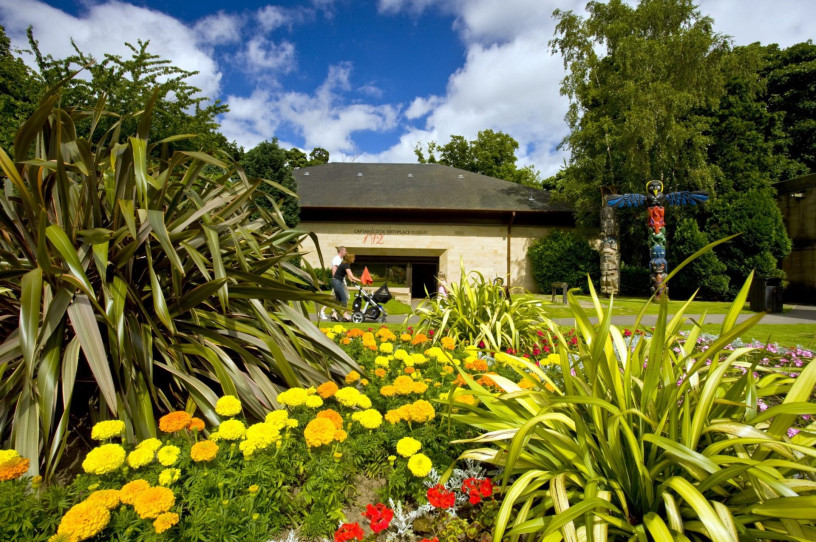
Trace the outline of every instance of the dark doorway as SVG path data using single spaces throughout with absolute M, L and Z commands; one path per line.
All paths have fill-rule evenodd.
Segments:
M 433 295 L 436 290 L 436 277 L 438 270 L 438 263 L 412 263 L 411 298 L 425 298 L 428 294 Z

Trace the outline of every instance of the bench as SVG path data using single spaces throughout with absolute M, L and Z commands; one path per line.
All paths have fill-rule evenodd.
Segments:
M 567 302 L 568 283 L 564 282 L 551 282 L 552 290 L 552 297 L 551 302 L 554 303 L 556 302 L 556 296 L 558 295 L 558 291 L 561 290 L 562 299 L 561 303 L 566 304 Z

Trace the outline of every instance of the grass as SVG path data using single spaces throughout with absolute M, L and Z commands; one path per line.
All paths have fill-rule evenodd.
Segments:
M 613 316 L 636 316 L 643 306 L 645 298 L 616 296 L 613 305 Z M 684 312 L 691 315 L 710 314 L 725 314 L 731 306 L 731 302 L 698 301 L 694 300 Z M 572 311 L 567 305 L 551 302 L 551 296 L 545 295 L 534 295 L 541 300 L 545 312 L 551 318 L 569 318 L 573 317 Z M 682 307 L 686 300 L 669 300 L 669 314 L 675 313 Z M 576 297 L 583 307 L 591 307 L 591 298 L 587 295 L 577 295 Z M 651 303 L 647 309 L 646 314 L 657 314 L 659 307 L 658 303 Z M 741 312 L 747 314 L 753 312 L 748 309 L 747 302 Z M 603 305 L 608 307 L 608 300 L 602 300 Z
M 807 349 L 812 350 L 816 347 L 816 324 L 765 324 L 759 323 L 751 328 L 741 339 L 746 342 L 750 342 L 755 339 L 764 343 L 772 342 L 790 348 L 796 346 L 800 346 Z M 718 334 L 720 330 L 720 324 L 705 324 L 702 329 L 707 333 L 714 334 Z

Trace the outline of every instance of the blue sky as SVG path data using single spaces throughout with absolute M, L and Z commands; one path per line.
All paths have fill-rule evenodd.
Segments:
M 546 43 L 553 37 L 554 24 L 551 15 L 554 8 L 583 12 L 584 0 L 317 0 L 285 1 L 237 0 L 229 2 L 174 0 L 0 0 L 0 20 L 15 47 L 26 48 L 25 28 L 32 25 L 43 52 L 59 57 L 69 55 L 71 37 L 82 50 L 100 58 L 105 52 L 128 55 L 123 42 L 150 39 L 150 50 L 186 69 L 200 71 L 193 81 L 207 97 L 222 99 L 232 109 L 220 119 L 222 133 L 248 149 L 263 140 L 277 137 L 283 147 L 296 146 L 308 152 L 317 145 L 330 151 L 332 161 L 385 162 L 415 162 L 414 146 L 432 141 L 446 143 L 454 133 L 472 139 L 484 128 L 507 133 L 519 141 L 519 166 L 531 164 L 545 176 L 554 175 L 567 157 L 555 147 L 568 131 L 563 118 L 568 104 L 558 91 L 563 72 L 561 57 L 551 56 Z M 788 46 L 814 37 L 806 25 L 816 17 L 816 2 L 805 0 L 699 0 L 701 12 L 714 18 L 716 31 L 732 36 L 736 45 L 757 41 Z

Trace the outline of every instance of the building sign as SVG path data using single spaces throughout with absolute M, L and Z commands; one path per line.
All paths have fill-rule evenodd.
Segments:
M 364 245 L 376 245 L 383 244 L 386 235 L 427 235 L 429 231 L 420 229 L 408 228 L 399 229 L 395 228 L 361 228 L 353 230 L 355 234 L 360 234 L 364 235 L 362 243 Z

